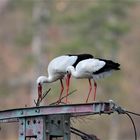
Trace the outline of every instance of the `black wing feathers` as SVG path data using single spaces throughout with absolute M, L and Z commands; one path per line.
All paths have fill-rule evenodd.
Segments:
M 103 67 L 99 70 L 93 73 L 94 74 L 98 74 L 112 70 L 120 70 L 119 66 L 120 68 L 120 64 L 112 61 L 111 60 L 99 59 L 100 60 L 105 62 L 106 63 L 104 67 Z
M 66 54 L 69 56 L 77 56 L 78 57 L 76 61 L 76 62 L 71 66 L 76 67 L 77 64 L 81 61 L 86 59 L 93 58 L 93 55 L 89 54 L 76 54 L 78 55 L 74 54 Z

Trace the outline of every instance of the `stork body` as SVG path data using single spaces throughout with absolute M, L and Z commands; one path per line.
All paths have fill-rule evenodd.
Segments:
M 42 85 L 45 83 L 49 83 L 54 82 L 58 80 L 60 80 L 61 86 L 61 91 L 59 99 L 60 101 L 64 88 L 63 83 L 63 79 L 66 74 L 67 71 L 66 70 L 68 66 L 73 66 L 74 68 L 77 64 L 78 63 L 82 60 L 90 58 L 93 58 L 93 56 L 89 54 L 81 54 L 75 55 L 69 54 L 67 55 L 63 55 L 55 58 L 49 63 L 48 68 L 48 77 L 44 76 L 40 76 L 37 80 L 38 88 L 38 94 L 39 98 L 42 98 Z M 66 88 L 67 95 L 68 95 L 70 80 L 70 74 L 69 74 L 66 79 L 66 84 L 67 90 Z M 66 99 L 66 104 L 67 102 L 67 97 Z
M 110 60 L 101 59 L 95 58 L 91 58 L 93 59 L 88 59 L 81 61 L 77 64 L 75 68 L 72 66 L 67 67 L 67 72 L 70 74 L 72 74 L 72 76 L 78 79 L 83 79 L 87 78 L 89 81 L 89 83 L 90 87 L 88 96 L 86 100 L 87 103 L 92 89 L 91 79 L 95 80 L 94 81 L 94 101 L 96 97 L 96 90 L 97 86 L 96 81 L 98 79 L 103 78 L 107 76 L 111 75 L 111 73 L 115 70 L 120 70 L 119 66 L 121 65 Z

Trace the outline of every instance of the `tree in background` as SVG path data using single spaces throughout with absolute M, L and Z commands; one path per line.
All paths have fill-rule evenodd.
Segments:
M 12 95 L 16 96 L 20 92 L 21 95 L 21 90 L 17 90 L 17 87 L 21 87 L 24 83 L 24 88 L 28 88 L 30 92 L 37 89 L 32 89 L 32 83 L 36 78 L 36 76 L 42 72 L 41 68 L 45 65 L 47 70 L 47 64 L 46 60 L 49 56 L 54 57 L 57 55 L 67 53 L 75 53 L 84 52 L 93 53 L 93 55 L 105 57 L 111 57 L 116 60 L 117 55 L 117 51 L 119 48 L 119 41 L 122 36 L 126 33 L 129 27 L 127 20 L 127 12 L 132 3 L 131 1 L 113 0 L 59 0 L 42 0 L 42 5 L 40 0 L 9 0 L 7 8 L 1 18 L 3 19 L 0 23 L 1 26 L 0 39 L 5 45 L 8 48 L 6 49 L 14 52 L 12 56 L 15 57 L 16 61 L 10 61 L 6 64 L 2 62 L 2 76 L 5 81 L 0 81 L 0 91 L 8 96 L 12 94 Z M 114 78 L 104 83 L 104 92 L 109 94 L 119 91 L 116 90 L 114 85 L 118 84 L 117 77 L 114 76 Z M 14 74 L 11 71 L 11 67 L 5 67 L 11 63 L 18 68 Z M 8 85 L 10 84 L 14 84 L 14 88 Z M 47 12 L 44 12 L 43 8 L 47 10 Z M 43 39 L 43 44 L 39 41 Z M 36 12 L 39 8 L 40 12 Z M 46 15 L 47 19 L 46 17 L 41 15 Z M 17 102 L 16 98 L 14 102 Z M 3 52 L 1 50 L 1 55 Z M 15 91 L 17 94 L 15 95 Z
M 60 42 L 59 50 L 63 52 L 68 52 L 66 51 L 75 52 L 83 51 L 85 50 L 91 52 L 91 51 L 99 56 L 109 56 L 119 48 L 119 43 L 118 45 L 119 40 L 122 36 L 126 32 L 128 28 L 128 24 L 126 20 L 127 14 L 128 9 L 132 2 L 128 1 L 124 1 L 118 0 L 120 1 L 110 0 L 104 1 L 100 0 L 76 1 L 71 0 L 67 1 L 64 0 L 58 1 L 53 0 L 51 4 L 52 4 L 50 11 L 52 12 L 52 22 L 56 24 L 62 28 L 65 39 L 61 44 Z M 113 58 L 115 53 L 112 54 Z

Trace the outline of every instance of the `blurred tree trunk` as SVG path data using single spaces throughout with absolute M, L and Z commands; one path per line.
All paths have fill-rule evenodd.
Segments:
M 44 66 L 44 62 L 48 61 L 47 60 L 43 60 L 42 55 L 43 39 L 44 38 L 43 34 L 44 26 L 46 29 L 44 22 L 43 18 L 44 19 L 45 17 L 43 16 L 49 15 L 45 12 L 47 12 L 47 8 L 45 4 L 45 1 L 43 0 L 38 0 L 40 1 L 35 1 L 35 4 L 34 5 L 32 17 L 33 17 L 33 23 L 34 29 L 33 27 L 34 33 L 32 41 L 32 54 L 34 58 L 35 62 L 34 61 L 33 72 L 33 76 L 31 80 L 32 84 L 31 82 L 31 105 L 35 104 L 33 103 L 34 99 L 37 99 L 37 87 L 36 80 L 39 75 L 43 73 Z

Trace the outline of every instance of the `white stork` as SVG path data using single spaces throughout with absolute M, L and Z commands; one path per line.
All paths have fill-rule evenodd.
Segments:
M 97 85 L 95 80 L 99 79 L 102 78 L 103 78 L 108 75 L 108 76 L 115 70 L 120 70 L 119 66 L 121 65 L 118 63 L 113 62 L 112 60 L 108 60 L 97 58 L 91 58 L 93 59 L 89 59 L 83 60 L 78 63 L 75 68 L 72 66 L 67 67 L 67 72 L 68 74 L 72 74 L 72 76 L 78 79 L 87 78 L 89 81 L 89 91 L 86 101 L 87 104 L 91 91 L 92 91 L 92 87 L 91 80 L 92 78 L 94 81 L 94 98 L 93 98 L 95 102 L 96 95 L 96 91 Z
M 75 68 L 78 63 L 82 60 L 92 58 L 94 57 L 90 54 L 74 54 L 76 55 L 70 54 L 66 55 L 63 55 L 55 58 L 49 63 L 48 68 L 48 77 L 44 76 L 42 76 L 38 77 L 37 81 L 38 87 L 38 99 L 41 99 L 42 97 L 42 85 L 45 83 L 49 83 L 54 82 L 58 80 L 60 80 L 61 86 L 61 90 L 59 100 L 60 101 L 64 88 L 63 83 L 63 81 L 62 81 L 67 72 L 66 69 L 69 66 L 73 66 Z M 66 104 L 67 102 L 67 98 L 69 89 L 70 79 L 71 74 L 68 74 L 66 80 Z

